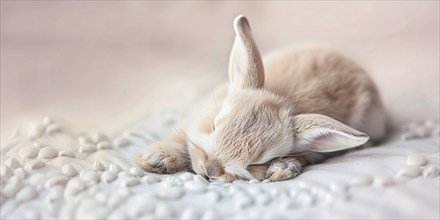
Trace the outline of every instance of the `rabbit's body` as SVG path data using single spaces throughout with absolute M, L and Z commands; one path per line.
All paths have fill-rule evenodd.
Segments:
M 237 179 L 268 179 L 276 181 L 292 178 L 300 173 L 306 161 L 297 153 L 310 152 L 328 152 L 337 151 L 361 145 L 367 141 L 369 137 L 356 129 L 367 133 L 375 139 L 382 139 L 385 133 L 385 115 L 377 88 L 371 79 L 362 68 L 352 61 L 332 51 L 318 48 L 298 50 L 284 51 L 271 56 L 263 62 L 251 34 L 249 25 L 245 17 L 238 16 L 233 24 L 237 35 L 231 55 L 229 71 L 230 82 L 228 86 L 221 86 L 204 108 L 198 108 L 198 116 L 185 131 L 175 131 L 168 137 L 152 145 L 152 151 L 137 158 L 136 162 L 146 171 L 160 173 L 171 173 L 189 169 L 212 180 L 224 181 L 228 182 Z
M 288 50 L 275 53 L 268 57 L 264 62 L 265 70 L 265 80 L 264 87 L 273 92 L 288 99 L 292 105 L 296 114 L 313 113 L 326 115 L 339 121 L 351 127 L 366 133 L 375 141 L 383 138 L 385 134 L 385 112 L 383 108 L 377 87 L 369 76 L 358 64 L 330 49 L 318 48 L 303 48 L 305 49 Z M 368 123 L 374 120 L 374 124 Z

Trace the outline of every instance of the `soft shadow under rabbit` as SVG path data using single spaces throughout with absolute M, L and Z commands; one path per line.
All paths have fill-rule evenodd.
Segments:
M 229 70 L 229 85 L 220 87 L 197 121 L 193 121 L 189 127 L 183 131 L 175 131 L 163 140 L 151 144 L 149 152 L 137 156 L 135 160 L 138 165 L 148 172 L 161 173 L 173 173 L 189 169 L 213 181 L 229 182 L 239 179 L 253 179 L 279 181 L 292 178 L 300 174 L 308 159 L 303 156 L 304 152 L 316 152 L 323 153 L 337 151 L 355 147 L 366 143 L 369 139 L 380 140 L 385 134 L 385 112 L 376 85 L 361 67 L 349 59 L 333 51 L 317 48 L 298 50 L 286 50 L 270 56 L 263 62 L 252 35 L 249 23 L 245 17 L 240 15 L 234 21 L 233 25 L 236 35 L 230 57 Z

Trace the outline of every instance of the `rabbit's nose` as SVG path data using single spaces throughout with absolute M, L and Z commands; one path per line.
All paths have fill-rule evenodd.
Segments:
M 205 171 L 207 176 L 210 177 L 218 177 L 224 174 L 224 170 L 221 164 L 217 161 L 213 160 L 208 160 L 206 164 L 206 171 Z

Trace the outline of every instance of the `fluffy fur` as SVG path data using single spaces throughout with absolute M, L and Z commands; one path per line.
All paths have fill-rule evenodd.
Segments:
M 220 87 L 213 99 L 206 107 L 204 112 L 200 112 L 201 118 L 194 121 L 185 131 L 175 132 L 163 140 L 152 144 L 150 152 L 137 157 L 136 163 L 148 172 L 163 173 L 172 173 L 189 169 L 213 181 L 229 182 L 239 179 L 267 179 L 274 181 L 290 179 L 300 174 L 307 158 L 300 156 L 305 152 L 327 152 L 338 151 L 362 145 L 369 139 L 368 133 L 375 140 L 381 139 L 385 134 L 385 122 L 384 111 L 378 91 L 373 81 L 361 67 L 349 59 L 335 52 L 317 48 L 296 51 L 290 50 L 278 53 L 265 60 L 264 65 L 252 35 L 249 23 L 244 16 L 238 16 L 234 21 L 234 28 L 236 35 L 230 58 L 229 71 L 229 85 Z

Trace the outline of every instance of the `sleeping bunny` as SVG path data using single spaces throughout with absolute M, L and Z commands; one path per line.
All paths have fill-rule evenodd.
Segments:
M 146 171 L 162 174 L 190 170 L 212 181 L 230 182 L 238 179 L 247 180 L 252 179 L 278 181 L 290 179 L 300 174 L 304 166 L 310 162 L 310 155 L 318 156 L 328 152 L 340 151 L 362 145 L 369 140 L 381 140 L 386 132 L 386 116 L 377 87 L 365 71 L 354 62 L 333 51 L 317 48 L 294 51 L 290 50 L 276 53 L 263 61 L 252 35 L 248 20 L 242 15 L 235 18 L 233 25 L 236 35 L 229 61 L 229 84 L 219 88 L 205 107 L 204 111 L 198 110 L 202 117 L 194 121 L 184 130 L 177 130 L 162 140 L 151 144 L 149 152 L 135 157 L 135 162 Z

